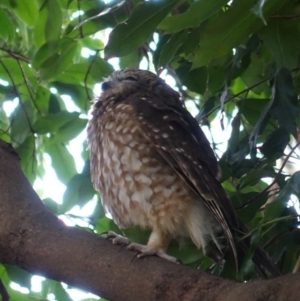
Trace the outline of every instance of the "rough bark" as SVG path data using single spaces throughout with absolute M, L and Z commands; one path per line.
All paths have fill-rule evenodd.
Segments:
M 178 300 L 183 301 L 202 300 L 227 301 L 242 300 L 246 301 L 271 300 L 298 300 L 300 293 L 300 274 L 287 275 L 271 280 L 261 280 L 245 283 L 239 283 L 215 277 L 195 269 L 169 263 L 161 259 L 153 257 L 132 260 L 133 253 L 117 246 L 97 235 L 66 226 L 46 208 L 30 185 L 20 168 L 19 159 L 10 145 L 0 141 L 0 262 L 15 265 L 32 273 L 44 276 L 85 290 L 101 296 L 109 300 L 128 301 Z

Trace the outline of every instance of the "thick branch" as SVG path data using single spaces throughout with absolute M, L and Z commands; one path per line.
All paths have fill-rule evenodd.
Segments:
M 200 271 L 179 265 L 172 264 L 155 257 L 132 260 L 133 253 L 112 244 L 97 235 L 66 226 L 59 220 L 45 207 L 31 187 L 20 169 L 19 160 L 10 146 L 0 141 L 0 261 L 18 266 L 32 273 L 41 275 L 55 280 L 60 281 L 96 294 L 110 300 L 132 301 L 175 300 L 185 301 L 196 300 L 213 300 L 217 301 L 236 300 L 252 301 L 257 300 L 297 300 L 300 294 L 300 274 L 287 275 L 271 280 L 263 280 L 247 283 L 237 283 L 212 276 Z

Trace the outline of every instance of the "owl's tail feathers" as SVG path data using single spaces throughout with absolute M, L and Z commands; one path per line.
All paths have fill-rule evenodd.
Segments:
M 253 255 L 252 260 L 255 265 L 255 269 L 258 275 L 262 278 L 270 278 L 270 274 L 273 277 L 277 277 L 281 275 L 281 273 L 277 267 L 272 261 L 272 260 L 268 255 L 263 248 L 257 247 L 254 251 Z M 244 235 L 249 231 L 245 225 L 240 221 L 238 221 L 239 226 L 239 230 L 236 231 L 235 236 L 237 238 L 236 242 L 236 246 L 238 255 L 238 260 L 240 266 L 242 262 L 246 255 L 249 251 L 250 247 L 250 237 L 243 238 Z

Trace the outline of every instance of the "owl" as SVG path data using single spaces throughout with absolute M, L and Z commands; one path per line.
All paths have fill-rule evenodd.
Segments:
M 195 245 L 205 253 L 209 244 L 213 244 L 220 254 L 229 246 L 233 253 L 237 265 L 241 253 L 246 253 L 249 244 L 246 240 L 238 241 L 247 230 L 237 217 L 234 209 L 219 180 L 220 173 L 218 163 L 208 141 L 198 123 L 186 109 L 180 95 L 155 74 L 145 70 L 127 68 L 115 72 L 102 83 L 102 95 L 95 99 L 91 112 L 91 118 L 88 124 L 87 134 L 90 153 L 91 178 L 95 189 L 101 193 L 103 206 L 111 215 L 116 224 L 122 229 L 137 226 L 150 230 L 151 232 L 147 245 L 132 243 L 127 239 L 112 232 L 107 233 L 115 243 L 126 243 L 129 249 L 137 251 L 140 257 L 155 255 L 173 262 L 178 260 L 166 253 L 170 240 L 175 239 L 190 238 Z M 276 268 L 262 249 L 257 249 L 252 259 L 260 271 L 266 270 L 273 275 L 278 275 Z

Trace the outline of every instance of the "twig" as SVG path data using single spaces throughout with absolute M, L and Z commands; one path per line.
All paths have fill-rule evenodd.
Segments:
M 0 51 L 1 50 L 7 53 L 12 57 L 19 60 L 25 61 L 26 63 L 30 63 L 30 60 L 24 56 L 18 53 L 11 51 L 13 50 L 2 48 L 4 47 L 0 47 Z

